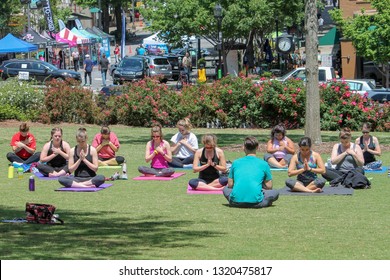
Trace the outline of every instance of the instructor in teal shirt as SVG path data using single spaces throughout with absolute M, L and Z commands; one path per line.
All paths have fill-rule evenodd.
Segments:
M 229 202 L 229 205 L 233 207 L 260 208 L 271 206 L 273 202 L 277 200 L 279 196 L 278 190 L 272 190 L 272 177 L 270 168 L 267 162 L 256 157 L 256 153 L 258 148 L 258 142 L 256 138 L 252 136 L 247 136 L 244 141 L 244 151 L 246 155 L 245 157 L 235 160 L 231 167 L 228 179 L 228 185 L 224 188 L 223 193 Z

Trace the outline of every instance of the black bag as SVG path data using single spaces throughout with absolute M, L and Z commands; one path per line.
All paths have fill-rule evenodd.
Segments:
M 27 222 L 31 223 L 48 224 L 55 224 L 58 220 L 61 224 L 65 223 L 63 221 L 57 217 L 53 216 L 56 208 L 54 205 L 44 204 L 30 203 L 26 203 L 26 218 Z
M 361 173 L 354 170 L 352 170 L 335 179 L 330 182 L 331 187 L 336 187 L 341 185 L 348 188 L 359 189 L 366 189 L 371 188 L 371 183 L 366 176 Z

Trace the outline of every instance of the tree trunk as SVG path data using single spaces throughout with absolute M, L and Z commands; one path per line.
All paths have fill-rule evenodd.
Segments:
M 110 21 L 109 14 L 109 3 L 107 2 L 105 2 L 102 8 L 103 24 L 103 31 L 109 34 Z
M 310 137 L 313 143 L 318 144 L 322 143 L 320 125 L 320 104 L 318 72 L 318 26 L 317 15 L 316 0 L 305 0 L 305 21 L 306 43 L 306 76 L 307 80 L 306 84 L 305 129 L 305 136 Z
M 114 7 L 114 11 L 116 19 L 116 23 L 117 33 L 118 31 L 117 35 L 120 34 L 121 34 L 122 26 L 122 10 L 120 5 Z

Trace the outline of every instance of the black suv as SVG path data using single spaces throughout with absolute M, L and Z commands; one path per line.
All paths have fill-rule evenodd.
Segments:
M 71 78 L 81 82 L 81 74 L 75 71 L 69 70 L 59 69 L 51 64 L 39 60 L 27 59 L 11 59 L 3 62 L 0 66 L 0 77 L 4 80 L 10 77 L 18 77 L 23 80 L 35 80 L 39 82 L 45 82 L 53 79 L 64 80 L 68 78 Z
M 146 75 L 147 68 L 147 64 L 145 58 L 141 57 L 131 56 L 133 57 L 124 57 L 116 67 L 112 70 L 113 84 L 121 84 L 125 81 L 135 81 L 143 79 Z

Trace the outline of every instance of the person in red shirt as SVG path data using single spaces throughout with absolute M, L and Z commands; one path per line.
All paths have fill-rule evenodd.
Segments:
M 26 122 L 21 123 L 19 128 L 19 132 L 13 135 L 10 145 L 12 148 L 13 152 L 9 152 L 7 155 L 7 159 L 12 163 L 15 163 L 20 165 L 25 164 L 30 164 L 34 162 L 38 162 L 40 158 L 40 152 L 35 153 L 36 149 L 36 140 L 33 134 L 29 133 L 29 127 Z
M 116 156 L 116 152 L 119 150 L 120 144 L 118 139 L 115 133 L 110 131 L 110 128 L 107 126 L 103 126 L 100 133 L 96 134 L 91 145 L 97 150 L 98 154 L 99 166 L 116 165 L 122 165 L 125 161 L 124 157 L 120 156 Z

